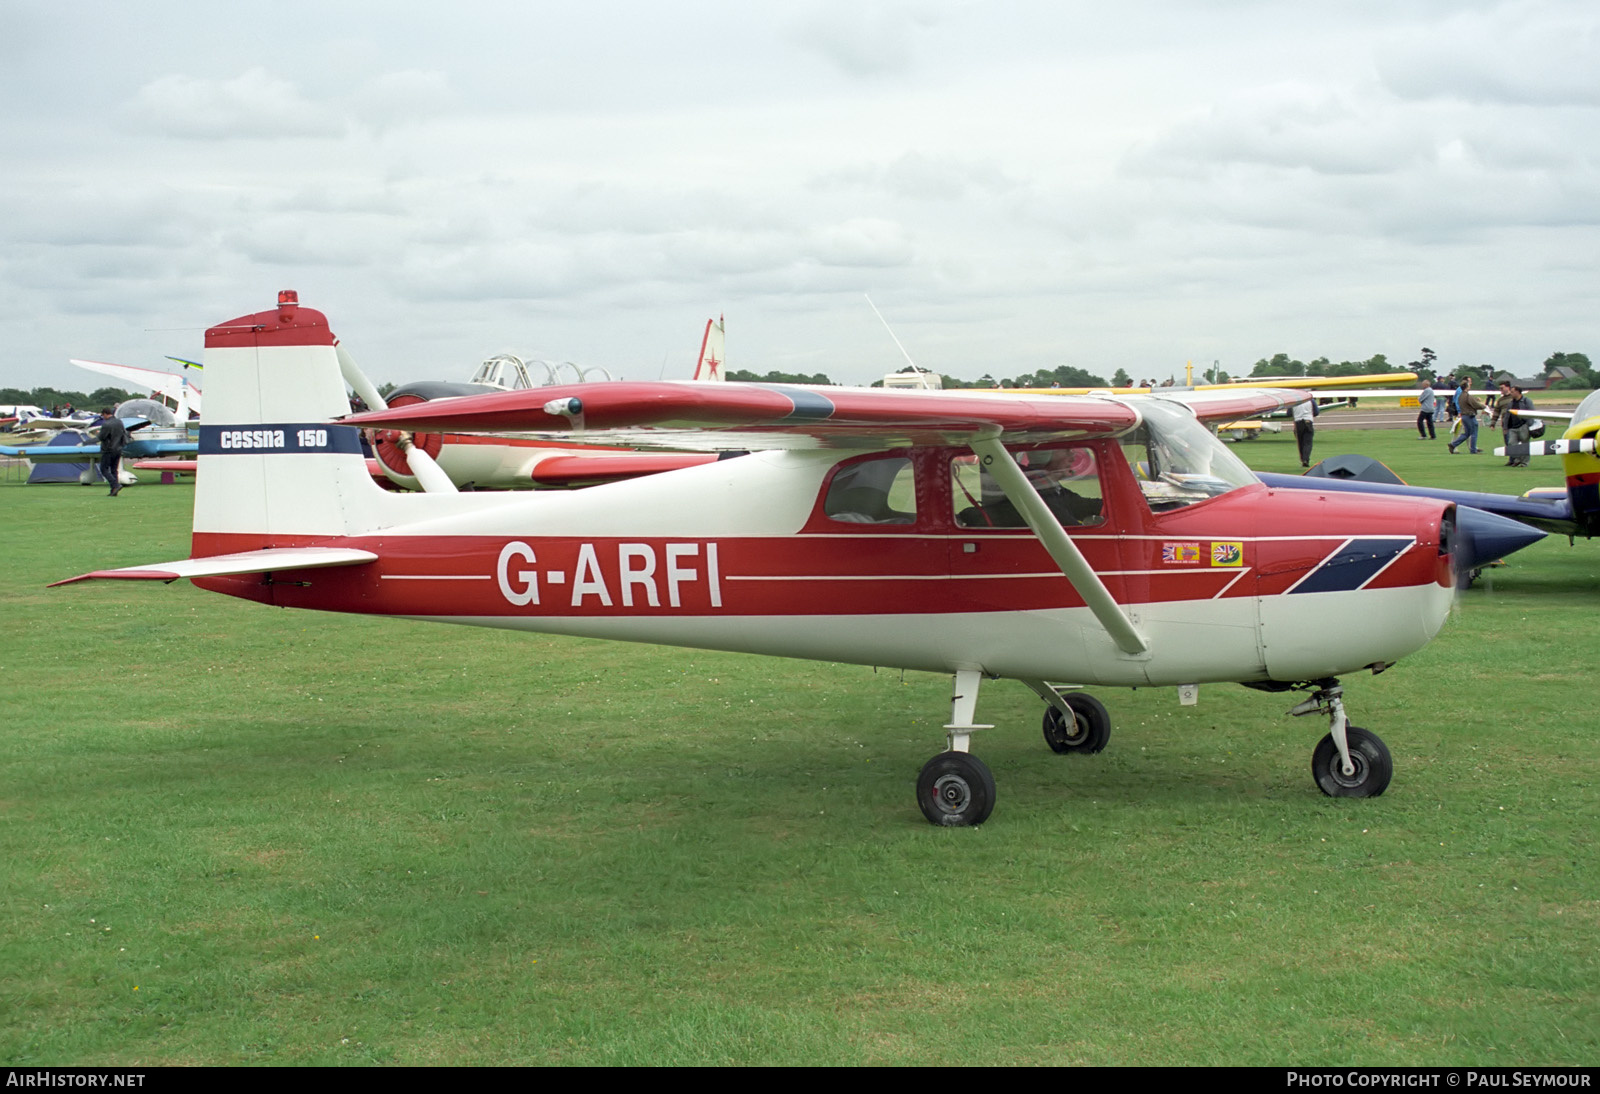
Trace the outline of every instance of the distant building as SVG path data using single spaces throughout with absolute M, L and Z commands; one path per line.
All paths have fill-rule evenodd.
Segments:
M 1502 382 L 1508 382 L 1524 392 L 1546 390 L 1550 381 L 1547 377 L 1517 377 L 1505 371 L 1500 371 L 1495 374 L 1492 381 L 1496 385 Z

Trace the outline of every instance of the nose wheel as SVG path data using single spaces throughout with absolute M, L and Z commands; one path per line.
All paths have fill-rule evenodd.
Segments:
M 1293 716 L 1320 714 L 1329 717 L 1330 731 L 1316 746 L 1312 760 L 1312 772 L 1319 788 L 1328 796 L 1362 798 L 1380 796 L 1392 780 L 1393 764 L 1389 749 L 1378 736 L 1365 729 L 1347 724 L 1341 689 L 1336 679 L 1313 681 L 1316 688 L 1310 697 L 1289 712 Z
M 1312 769 L 1315 780 L 1324 794 L 1333 797 L 1374 797 L 1382 794 L 1391 781 L 1393 770 L 1391 754 L 1383 741 L 1373 733 L 1355 726 L 1345 728 L 1351 770 L 1347 771 L 1339 755 L 1337 745 L 1331 733 L 1320 741 L 1313 753 Z

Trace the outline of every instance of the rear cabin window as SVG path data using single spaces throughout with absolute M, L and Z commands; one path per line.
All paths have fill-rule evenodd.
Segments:
M 1103 499 L 1098 466 L 1093 449 L 1082 447 L 1051 446 L 1009 450 L 1031 483 L 1063 527 L 1100 525 L 1104 522 Z M 962 455 L 951 459 L 952 507 L 958 528 L 1025 528 L 1026 521 L 990 475 L 982 469 L 976 455 Z
M 824 514 L 831 520 L 844 523 L 878 525 L 910 525 L 916 521 L 915 477 L 912 462 L 908 457 L 885 457 L 849 464 L 838 469 L 831 480 L 823 505 Z

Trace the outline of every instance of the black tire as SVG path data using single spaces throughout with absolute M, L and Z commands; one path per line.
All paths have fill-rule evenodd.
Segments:
M 1345 775 L 1331 734 L 1324 737 L 1313 752 L 1312 767 L 1315 780 L 1324 794 L 1333 797 L 1376 797 L 1383 793 L 1392 779 L 1393 768 L 1391 755 L 1383 741 L 1373 733 L 1355 726 L 1346 726 L 1348 748 L 1355 771 L 1353 775 Z
M 1074 724 L 1069 726 L 1066 718 L 1054 705 L 1046 709 L 1042 725 L 1043 735 L 1050 748 L 1058 754 L 1072 752 L 1094 754 L 1104 749 L 1109 741 L 1111 730 L 1111 719 L 1108 711 L 1100 701 L 1085 693 L 1074 692 L 1064 696 L 1064 701 L 1074 713 Z
M 931 759 L 922 769 L 917 784 L 919 805 L 925 817 L 930 823 L 941 826 L 975 826 L 981 824 L 989 817 L 995 802 L 996 793 L 993 775 L 984 763 L 969 753 L 948 751 Z

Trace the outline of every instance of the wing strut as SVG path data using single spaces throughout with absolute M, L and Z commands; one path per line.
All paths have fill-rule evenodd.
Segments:
M 1047 551 L 1119 648 L 1130 655 L 1148 651 L 1148 642 L 1132 624 L 1010 454 L 1000 442 L 997 433 L 987 431 L 972 438 L 969 443 L 982 462 L 984 468 L 1027 522 Z

